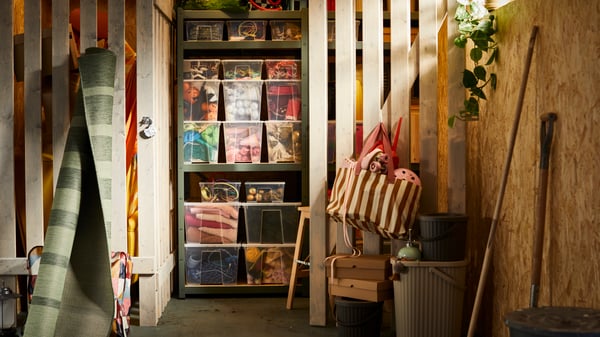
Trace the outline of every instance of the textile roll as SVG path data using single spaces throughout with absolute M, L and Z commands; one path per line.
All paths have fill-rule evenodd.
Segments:
M 25 337 L 109 336 L 115 307 L 111 276 L 111 266 L 109 246 L 111 219 L 112 117 L 116 58 L 110 50 L 89 47 L 79 60 L 80 86 L 77 95 L 77 103 L 71 123 L 59 174 L 38 275 L 24 331 Z

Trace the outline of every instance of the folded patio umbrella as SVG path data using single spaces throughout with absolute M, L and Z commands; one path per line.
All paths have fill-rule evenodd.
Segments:
M 24 336 L 34 337 L 59 336 L 109 336 L 114 310 L 114 300 L 111 280 L 109 243 L 111 218 L 112 116 L 116 57 L 111 51 L 99 48 L 89 48 L 79 59 L 80 85 L 77 95 L 77 102 L 69 131 L 54 197 L 37 280 L 24 331 Z

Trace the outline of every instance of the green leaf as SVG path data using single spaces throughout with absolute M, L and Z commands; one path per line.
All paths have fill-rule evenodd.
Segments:
M 454 45 L 455 45 L 460 48 L 465 48 L 467 41 L 467 39 L 465 35 L 461 34 L 461 35 L 455 38 L 454 41 Z
M 487 98 L 484 92 L 481 88 L 477 87 L 473 87 L 471 88 L 470 89 L 471 95 L 474 96 L 478 97 L 482 99 L 487 100 Z
M 466 88 L 476 87 L 478 81 L 475 75 L 469 70 L 465 69 L 463 72 L 463 78 L 462 83 L 463 81 L 463 86 Z
M 475 63 L 479 62 L 479 59 L 480 61 L 483 55 L 482 50 L 482 49 L 475 47 L 476 48 L 472 48 L 470 52 L 470 57 Z
M 478 115 L 479 113 L 479 102 L 473 97 L 471 97 L 467 100 L 465 100 L 465 105 L 464 103 L 465 109 L 465 110 L 471 114 L 472 115 Z
M 487 65 L 491 65 L 496 59 L 498 54 L 498 49 L 496 48 L 494 48 L 493 51 L 485 64 Z
M 454 115 L 448 118 L 448 125 L 451 129 L 453 127 L 455 123 L 456 115 Z
M 480 66 L 476 66 L 473 70 L 473 72 L 478 79 L 484 81 L 486 80 L 486 76 L 487 74 L 486 70 L 483 66 L 479 65 Z

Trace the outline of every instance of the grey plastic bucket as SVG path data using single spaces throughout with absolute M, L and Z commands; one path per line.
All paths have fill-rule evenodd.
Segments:
M 468 217 L 464 214 L 442 213 L 434 213 L 430 214 L 418 215 L 419 235 L 422 247 L 422 259 L 432 261 L 457 261 L 464 260 L 465 256 L 465 248 L 467 224 Z
M 530 308 L 514 311 L 505 316 L 505 323 L 509 328 L 511 337 L 600 337 L 600 310 L 588 308 L 572 307 L 543 307 L 541 308 Z
M 402 261 L 392 256 L 391 262 L 395 270 L 402 269 L 398 280 L 394 280 L 394 300 L 396 337 L 461 337 L 461 329 L 466 278 L 466 261 L 439 262 L 435 261 Z
M 337 325 L 338 337 L 380 337 L 383 306 L 383 302 L 374 302 L 338 297 L 335 301 L 335 310 Z

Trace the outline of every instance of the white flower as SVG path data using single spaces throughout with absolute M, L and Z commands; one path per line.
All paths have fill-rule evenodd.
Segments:
M 456 0 L 459 5 L 459 10 L 464 10 L 469 13 L 470 20 L 479 20 L 488 16 L 489 13 L 485 6 L 485 0 Z
M 490 14 L 489 13 L 484 4 L 479 1 L 473 1 L 471 5 L 471 15 L 474 20 L 479 20 L 488 16 Z

